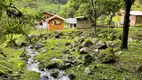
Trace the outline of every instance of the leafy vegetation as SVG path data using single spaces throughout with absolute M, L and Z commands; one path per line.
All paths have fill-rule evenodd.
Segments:
M 38 66 L 39 70 L 44 71 L 45 69 L 50 72 L 55 69 L 65 71 L 68 77 L 72 80 L 142 80 L 142 51 L 141 47 L 142 43 L 142 28 L 141 30 L 142 25 L 140 24 L 134 25 L 137 27 L 130 27 L 129 31 L 128 40 L 128 50 L 122 50 L 120 49 L 122 37 L 122 28 L 114 27 L 117 25 L 111 25 L 111 21 L 118 23 L 120 19 L 118 15 L 120 9 L 124 9 L 124 1 L 120 0 L 0 0 L 0 60 L 0 80 L 39 80 L 41 76 L 39 72 L 31 71 L 27 70 L 27 59 L 30 58 L 25 48 L 30 45 L 31 50 L 32 48 L 40 54 L 32 53 L 34 55 L 33 59 L 38 62 Z M 35 25 L 34 22 L 41 19 L 40 12 L 48 12 L 59 15 L 65 18 L 81 16 L 87 17 L 89 21 L 91 21 L 92 26 L 94 26 L 89 29 L 66 29 L 59 31 L 55 31 L 41 30 L 35 29 Z M 132 10 L 142 10 L 142 0 L 136 0 L 132 7 Z M 97 36 L 94 35 L 94 31 L 93 27 L 95 27 L 95 32 L 97 32 Z M 9 15 L 8 10 L 11 11 Z M 49 77 L 43 76 L 47 78 Z

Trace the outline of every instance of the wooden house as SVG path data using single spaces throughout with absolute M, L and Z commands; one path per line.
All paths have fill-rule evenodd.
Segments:
M 130 11 L 130 25 L 133 26 L 137 24 L 142 24 L 142 12 L 140 11 Z M 122 25 L 124 21 L 124 13 L 126 12 L 122 11 L 120 12 L 122 13 L 121 20 Z
M 48 29 L 51 31 L 57 30 L 61 30 L 64 29 L 64 18 L 60 17 L 61 16 L 54 15 L 54 16 L 49 18 L 46 20 L 48 23 Z
M 57 15 L 52 14 L 47 12 L 43 12 L 42 15 L 43 17 L 39 22 L 38 28 L 41 29 L 45 29 L 45 27 L 49 30 L 51 31 L 56 30 L 60 30 L 64 29 L 64 18 L 61 17 Z
M 54 14 L 47 12 L 43 12 L 42 15 L 44 18 L 45 19 L 47 19 L 54 16 Z
M 133 25 L 131 26 L 138 24 L 142 24 L 142 12 L 140 11 L 130 11 L 130 25 Z

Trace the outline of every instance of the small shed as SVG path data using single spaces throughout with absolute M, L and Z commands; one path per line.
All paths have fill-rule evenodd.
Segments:
M 48 29 L 51 31 L 57 30 L 61 30 L 64 29 L 64 18 L 60 17 L 61 16 L 54 15 L 54 16 L 49 18 L 46 20 L 48 23 Z
M 130 25 L 132 25 L 132 26 L 136 24 L 142 24 L 142 12 L 140 11 L 130 11 Z
M 83 16 L 77 16 L 79 17 L 75 17 L 77 21 L 77 28 L 83 29 L 86 28 L 90 28 L 91 27 L 91 23 L 87 17 Z
M 65 20 L 67 25 L 65 26 L 68 26 L 70 28 L 76 28 L 77 26 L 77 22 L 76 18 L 69 18 Z

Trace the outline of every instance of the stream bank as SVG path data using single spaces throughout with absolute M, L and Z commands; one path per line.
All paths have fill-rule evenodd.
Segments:
M 40 80 L 70 80 L 65 72 L 61 70 L 56 69 L 50 70 L 48 70 L 44 68 L 44 70 L 42 70 L 42 71 L 38 69 L 38 66 L 39 62 L 38 61 L 33 59 L 34 57 L 35 56 L 39 54 L 38 50 L 37 52 L 34 46 L 30 45 L 26 47 L 25 50 L 28 54 L 26 55 L 30 56 L 27 62 L 27 70 L 32 71 L 38 72 L 40 75 Z M 57 71 L 54 73 L 53 70 Z

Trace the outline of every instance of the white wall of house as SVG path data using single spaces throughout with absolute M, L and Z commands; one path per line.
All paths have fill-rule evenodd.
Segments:
M 48 22 L 43 22 L 41 26 L 38 22 L 38 25 L 36 25 L 37 30 L 38 29 L 42 29 L 40 30 L 45 29 L 49 28 L 48 27 Z

